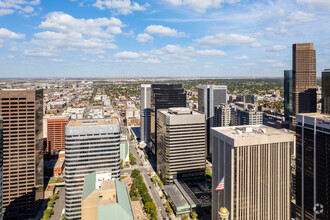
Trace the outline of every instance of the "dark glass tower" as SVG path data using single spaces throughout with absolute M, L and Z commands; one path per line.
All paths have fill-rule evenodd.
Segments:
M 330 114 L 330 69 L 325 69 L 322 73 L 322 110 L 323 114 Z
M 288 120 L 289 120 L 289 116 L 292 115 L 292 70 L 285 70 L 284 73 L 284 111 L 285 119 Z
M 294 191 L 296 196 L 296 215 L 297 219 L 312 220 L 326 220 L 330 219 L 330 139 L 330 116 L 316 113 L 300 114 L 296 116 L 297 123 L 296 130 L 296 186 Z
M 157 165 L 157 110 L 162 109 L 167 109 L 173 107 L 186 107 L 186 95 L 184 90 L 181 84 L 152 84 L 151 89 L 152 87 L 151 104 L 152 109 L 151 116 L 151 134 L 150 136 L 151 140 L 152 152 L 155 158 L 154 158 Z

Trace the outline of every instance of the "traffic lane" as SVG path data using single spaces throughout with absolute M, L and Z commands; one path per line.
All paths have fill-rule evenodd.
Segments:
M 59 198 L 56 201 L 53 209 L 54 213 L 51 217 L 50 220 L 60 220 L 62 216 L 62 212 L 65 206 L 65 189 L 64 187 L 60 187 L 59 192 L 58 190 L 58 194 Z

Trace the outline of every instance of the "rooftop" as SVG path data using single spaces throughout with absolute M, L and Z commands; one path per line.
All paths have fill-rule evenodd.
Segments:
M 329 120 L 330 122 L 330 115 L 318 113 L 303 113 L 298 115 L 302 116 L 306 116 L 308 117 L 315 118 L 325 120 Z
M 79 127 L 84 126 L 82 127 L 91 126 L 109 125 L 119 124 L 118 118 L 111 118 L 109 119 L 91 119 L 75 120 L 71 120 L 67 125 L 67 127 Z
M 231 138 L 236 139 L 257 138 L 267 137 L 272 136 L 281 136 L 285 134 L 291 134 L 285 129 L 276 129 L 268 126 L 260 125 L 249 125 L 247 126 L 237 126 L 223 127 L 219 127 L 213 128 L 213 130 L 217 131 Z
M 99 192 L 98 193 L 97 219 L 109 219 L 109 215 L 114 220 L 134 219 L 134 216 L 129 196 L 128 190 L 124 184 L 117 180 L 111 180 L 111 172 L 107 171 L 102 171 L 100 172 L 95 172 L 88 174 L 85 178 L 83 195 L 82 199 L 84 200 L 95 191 Z

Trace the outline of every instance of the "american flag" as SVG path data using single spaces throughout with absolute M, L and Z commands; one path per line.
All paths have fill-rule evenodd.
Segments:
M 219 195 L 220 191 L 224 189 L 224 177 L 223 177 L 218 185 L 215 190 L 217 192 L 218 192 Z

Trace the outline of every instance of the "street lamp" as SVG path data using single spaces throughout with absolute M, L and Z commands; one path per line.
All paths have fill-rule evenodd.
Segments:
M 227 208 L 223 207 L 221 207 L 218 213 L 219 213 L 220 219 L 223 220 L 228 220 L 229 218 L 229 212 Z

